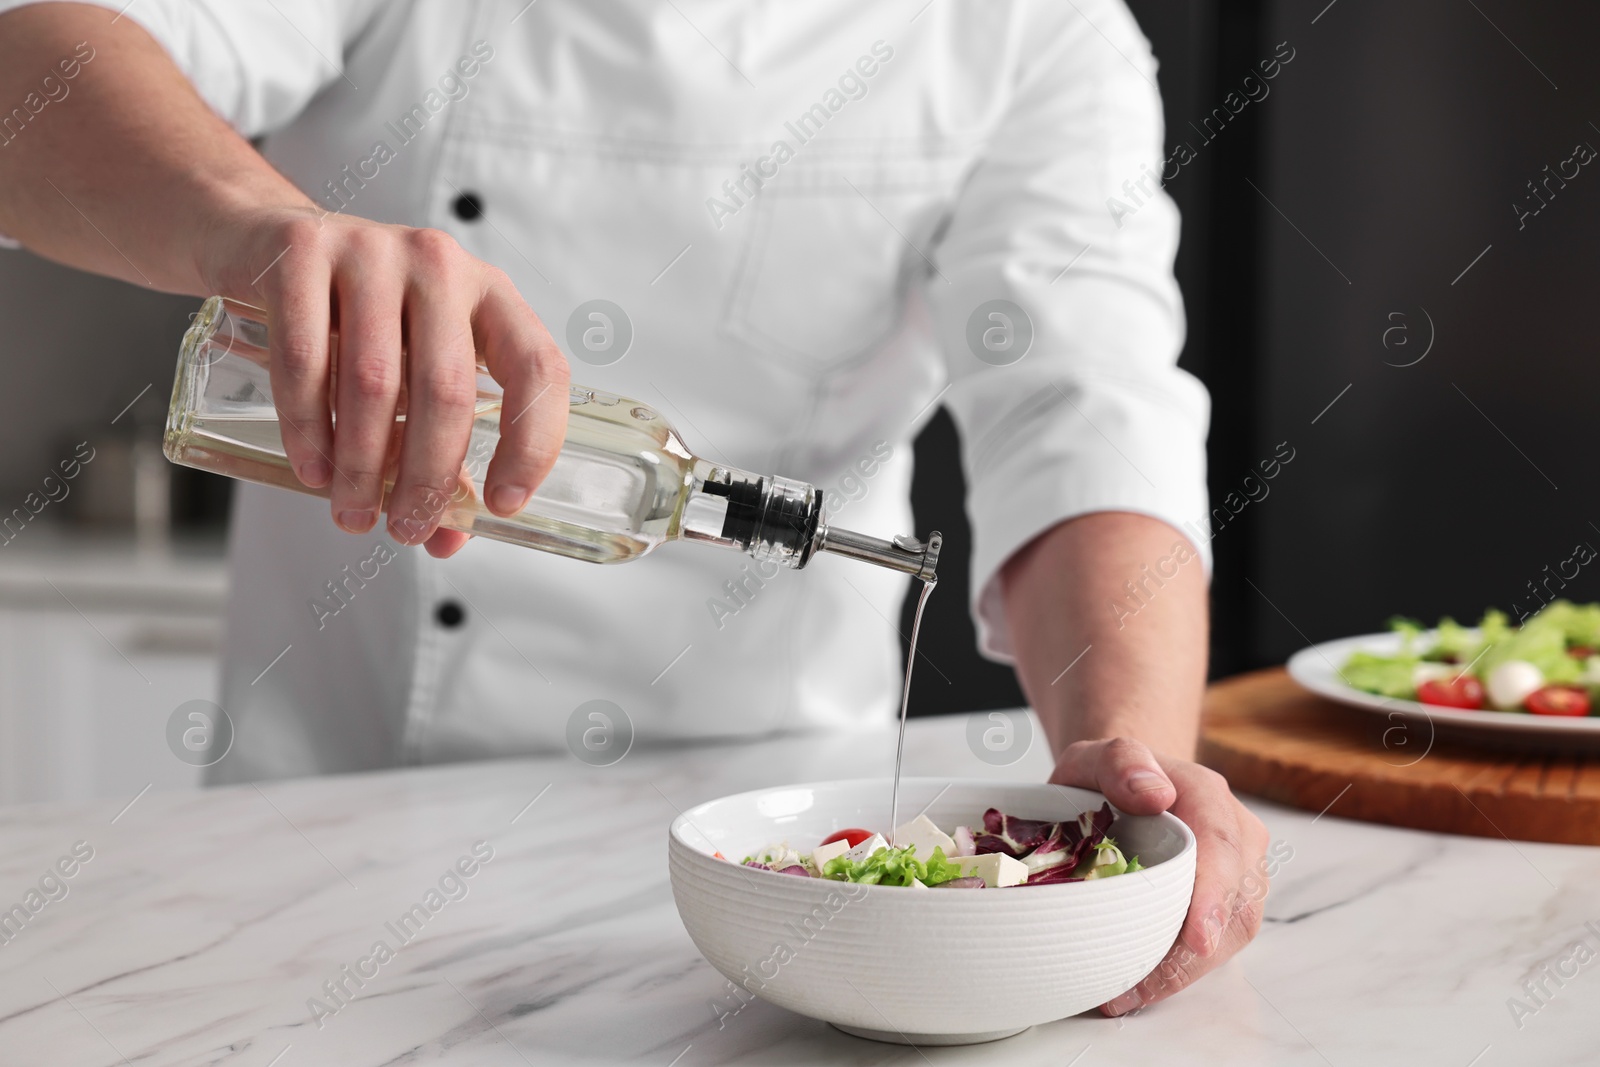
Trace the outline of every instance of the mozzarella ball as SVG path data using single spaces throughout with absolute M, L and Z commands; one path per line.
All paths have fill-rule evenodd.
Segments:
M 1500 710 L 1511 710 L 1519 708 L 1525 699 L 1544 684 L 1544 678 L 1539 668 L 1533 664 L 1523 660 L 1510 660 L 1495 667 L 1488 675 L 1485 688 L 1490 704 Z

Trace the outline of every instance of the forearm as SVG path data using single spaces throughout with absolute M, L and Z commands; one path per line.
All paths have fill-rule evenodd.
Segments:
M 1206 670 L 1208 626 L 1206 577 L 1194 546 L 1170 525 L 1144 515 L 1103 511 L 1058 524 L 1015 554 L 1002 571 L 1006 615 L 1015 650 L 1018 678 L 1056 753 L 1072 741 L 1120 736 L 1139 739 L 1161 754 L 1193 759 Z
M 56 95 L 25 123 L 13 122 L 0 135 L 0 229 L 41 255 L 79 268 L 170 291 L 201 295 L 218 286 L 217 269 L 200 258 L 207 230 L 226 218 L 267 207 L 314 207 L 305 196 L 264 161 L 247 142 L 211 111 L 160 45 L 135 23 L 101 7 L 49 2 L 0 15 L 0 117 L 35 93 L 37 100 Z M 74 78 L 65 79 L 58 63 L 85 55 Z

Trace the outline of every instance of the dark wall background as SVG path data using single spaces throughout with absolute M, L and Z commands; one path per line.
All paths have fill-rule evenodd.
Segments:
M 1304 643 L 1381 629 L 1390 615 L 1477 617 L 1485 607 L 1537 608 L 1529 586 L 1561 567 L 1581 541 L 1600 547 L 1600 511 L 1589 417 L 1600 383 L 1593 334 L 1600 227 L 1600 165 L 1585 166 L 1520 226 L 1513 203 L 1539 208 L 1527 185 L 1572 156 L 1579 141 L 1600 148 L 1600 83 L 1591 52 L 1600 35 L 1600 7 L 1421 0 L 1412 3 L 1135 0 L 1130 4 L 1160 59 L 1169 148 L 1231 91 L 1284 41 L 1295 51 L 1261 103 L 1252 103 L 1167 186 L 1186 220 L 1177 267 L 1191 322 L 1182 364 L 1211 388 L 1214 406 L 1208 453 L 1214 507 L 1285 440 L 1295 460 L 1214 537 L 1212 676 L 1278 663 Z M 948 536 L 940 592 L 931 600 L 922 640 L 952 684 L 919 686 L 912 709 L 923 714 L 1019 704 L 1011 671 L 978 659 L 965 609 L 966 530 L 950 472 L 959 446 L 949 420 L 939 418 L 917 442 L 917 529 L 939 526 Z M 1600 599 L 1600 563 L 1590 564 L 1560 592 L 1579 599 Z
M 1596 250 L 1600 248 L 1600 161 L 1589 164 L 1520 229 L 1512 204 L 1531 197 L 1526 183 L 1568 158 L 1579 141 L 1600 147 L 1600 93 L 1592 47 L 1600 37 L 1600 8 L 1590 4 L 1530 5 L 1491 0 L 1382 4 L 1345 0 L 1309 29 L 1290 5 L 1273 8 L 1271 37 L 1304 39 L 1300 58 L 1265 126 L 1264 190 L 1349 278 L 1349 285 L 1282 220 L 1267 216 L 1259 235 L 1266 271 L 1259 308 L 1261 368 L 1257 396 L 1260 448 L 1275 434 L 1305 441 L 1300 457 L 1259 511 L 1250 574 L 1283 615 L 1257 596 L 1246 618 L 1243 665 L 1278 660 L 1304 641 L 1376 629 L 1388 614 L 1477 616 L 1487 605 L 1537 607 L 1526 585 L 1569 557 L 1580 540 L 1600 546 L 1590 414 L 1600 379 L 1594 342 Z M 1427 358 L 1404 368 L 1422 349 L 1384 349 L 1382 338 L 1393 311 L 1408 315 L 1420 344 L 1427 330 L 1424 307 L 1437 334 Z M 1590 565 L 1564 592 L 1581 599 L 1600 598 L 1600 566 Z M 1308 420 L 1349 383 L 1351 391 L 1313 427 Z

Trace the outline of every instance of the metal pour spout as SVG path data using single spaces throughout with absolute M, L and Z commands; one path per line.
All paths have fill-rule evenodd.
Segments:
M 826 551 L 910 574 L 928 583 L 936 582 L 936 567 L 942 543 L 942 534 L 934 530 L 925 542 L 910 536 L 898 536 L 890 541 L 824 525 L 819 527 L 813 541 L 813 551 Z

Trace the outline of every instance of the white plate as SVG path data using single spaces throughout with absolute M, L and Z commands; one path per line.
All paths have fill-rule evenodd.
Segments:
M 1295 681 L 1316 694 L 1341 703 L 1394 718 L 1427 721 L 1443 736 L 1486 743 L 1600 751 L 1600 717 L 1571 718 L 1489 710 L 1452 709 L 1367 693 L 1347 685 L 1338 672 L 1353 651 L 1359 650 L 1389 655 L 1398 650 L 1402 635 L 1391 632 L 1352 637 L 1322 643 L 1299 651 L 1289 658 L 1286 670 Z M 1432 636 L 1431 630 L 1423 635 L 1424 642 Z

